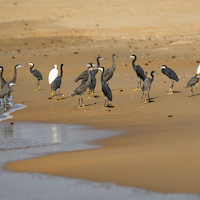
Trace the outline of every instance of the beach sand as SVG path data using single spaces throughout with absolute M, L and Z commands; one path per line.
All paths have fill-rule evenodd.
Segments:
M 94 142 L 103 146 L 103 148 L 88 150 L 55 154 L 33 159 L 14 162 L 6 165 L 6 169 L 21 172 L 36 172 L 61 176 L 80 178 L 95 181 L 116 183 L 120 185 L 138 187 L 154 191 L 178 193 L 200 193 L 199 185 L 200 181 L 199 165 L 200 161 L 199 155 L 200 151 L 199 114 L 200 89 L 193 88 L 197 96 L 189 98 L 190 88 L 184 88 L 190 78 L 196 74 L 196 70 L 200 62 L 200 50 L 199 39 L 200 23 L 199 8 L 200 4 L 199 0 L 189 1 L 183 0 L 173 1 L 169 0 L 160 2 L 156 0 L 148 1 L 108 1 L 104 3 L 98 0 L 85 2 L 73 1 L 44 1 L 23 1 L 3 1 L 0 10 L 2 16 L 0 20 L 2 28 L 0 33 L 1 45 L 0 50 L 1 64 L 4 68 L 4 78 L 8 81 L 12 79 L 14 65 L 33 62 L 38 70 L 42 73 L 44 79 L 41 83 L 42 91 L 34 92 L 37 81 L 30 72 L 28 67 L 18 69 L 17 84 L 12 94 L 14 103 L 26 104 L 27 108 L 14 112 L 12 121 L 33 121 L 51 123 L 60 123 L 89 125 L 96 129 L 110 129 L 124 132 L 120 136 Z M 86 108 L 77 109 L 78 96 L 70 97 L 70 95 L 80 84 L 73 81 L 86 68 L 82 66 L 90 62 L 96 63 L 96 59 L 99 55 L 108 59 L 100 62 L 106 68 L 113 66 L 111 57 L 113 53 L 119 56 L 116 60 L 117 67 L 114 75 L 108 86 L 112 89 L 113 99 L 108 109 L 102 110 L 104 102 L 104 97 L 101 91 L 100 71 L 97 75 L 96 98 L 92 100 L 86 100 L 88 92 L 83 96 Z M 136 64 L 141 65 L 148 74 L 153 70 L 159 73 L 153 81 L 150 96 L 154 101 L 146 104 L 140 101 L 142 91 L 133 91 L 137 84 L 137 77 L 132 67 L 132 60 L 126 57 L 133 54 L 137 55 Z M 56 63 L 59 68 L 61 63 L 65 64 L 61 88 L 63 101 L 55 101 L 56 97 L 50 100 L 50 86 L 47 81 L 48 73 Z M 177 73 L 180 81 L 174 83 L 174 95 L 167 95 L 168 90 L 171 84 L 171 80 L 161 73 L 161 69 L 154 69 L 164 64 L 171 68 Z

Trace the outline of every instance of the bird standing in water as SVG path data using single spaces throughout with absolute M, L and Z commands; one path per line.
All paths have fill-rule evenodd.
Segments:
M 16 84 L 12 82 L 10 82 L 8 83 L 4 86 L 0 92 L 0 98 L 3 98 L 4 100 L 4 110 L 6 110 L 6 101 L 9 101 L 7 99 L 9 94 L 13 91 L 14 87 L 12 87 Z
M 53 90 L 56 94 L 56 90 L 59 89 L 59 94 L 60 100 L 59 98 L 60 102 L 62 100 L 60 96 L 60 88 L 62 80 L 63 70 L 63 64 L 61 64 L 60 68 L 61 72 L 60 76 L 59 76 L 54 80 L 53 85 Z
M 198 75 L 196 75 L 189 80 L 187 84 L 186 88 L 191 87 L 191 91 L 189 97 L 195 96 L 194 91 L 193 93 L 193 89 L 196 83 L 197 84 L 199 81 L 200 75 L 196 74 Z
M 154 79 L 154 74 L 159 74 L 154 71 L 151 72 L 151 73 L 151 77 L 153 78 L 146 78 L 143 83 L 142 90 L 143 92 L 141 97 L 141 101 L 144 101 L 146 103 L 150 101 L 149 94 L 151 87 L 151 85 Z M 146 92 L 148 92 L 148 101 L 146 97 L 146 96 Z M 145 100 L 143 100 L 143 94 L 145 96 Z
M 88 88 L 91 81 L 91 75 L 90 71 L 94 69 L 93 66 L 96 66 L 92 63 L 89 63 L 85 66 L 89 66 L 87 70 L 88 76 L 88 78 L 86 82 L 82 82 L 80 86 L 77 87 L 71 95 L 72 97 L 76 95 L 79 95 L 78 106 L 78 108 L 83 108 L 85 107 L 83 100 L 83 95 L 84 93 L 87 89 Z M 80 100 L 82 103 L 82 107 L 80 105 Z
M 55 64 L 53 69 L 49 72 L 48 79 L 49 84 L 51 85 L 51 95 L 53 98 L 53 84 L 54 80 L 58 77 L 58 72 L 57 65 Z
M 40 84 L 40 80 L 44 80 L 43 79 L 41 72 L 36 69 L 33 70 L 34 64 L 31 62 L 27 63 L 27 65 L 32 66 L 30 68 L 30 72 L 36 77 L 38 81 L 36 90 L 33 91 L 36 91 L 41 90 Z
M 167 94 L 173 94 L 173 90 L 174 80 L 178 82 L 179 82 L 179 79 L 177 75 L 173 70 L 169 68 L 165 65 L 163 65 L 160 67 L 157 68 L 161 68 L 162 73 L 169 77 L 171 79 L 172 83 L 172 84 L 169 89 L 169 93 Z
M 143 80 L 144 81 L 146 77 L 146 76 L 144 72 L 144 71 L 140 65 L 135 65 L 135 60 L 136 62 L 137 57 L 136 55 L 132 55 L 127 58 L 131 58 L 133 59 L 132 64 L 133 68 L 135 71 L 137 75 L 138 79 L 137 87 L 134 91 L 142 90 L 141 85 Z

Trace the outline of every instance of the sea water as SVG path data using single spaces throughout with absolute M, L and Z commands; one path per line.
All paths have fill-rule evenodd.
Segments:
M 6 163 L 19 160 L 33 158 L 52 153 L 72 151 L 95 148 L 101 148 L 101 146 L 88 144 L 92 141 L 116 136 L 122 133 L 118 132 L 105 130 L 95 130 L 87 126 L 83 126 L 67 124 L 48 124 L 36 123 L 14 122 L 14 124 L 9 122 L 1 122 L 0 125 L 0 199 L 5 200 L 42 200 L 46 199 L 51 200 L 61 200 L 65 199 L 74 200 L 112 200 L 120 200 L 124 199 L 145 200 L 195 200 L 200 199 L 200 195 L 192 194 L 170 194 L 153 192 L 138 188 L 117 186 L 117 184 L 109 183 L 99 183 L 85 180 L 62 177 L 41 174 L 33 173 L 22 173 L 7 171 L 3 167 Z
M 9 99 L 8 97 L 9 102 L 13 103 L 12 104 L 12 106 L 8 106 L 6 110 L 4 110 L 4 102 L 2 98 L 0 98 L 0 121 L 6 120 L 14 117 L 10 114 L 16 111 L 17 110 L 23 109 L 27 107 L 26 105 L 20 104 L 16 104 L 12 101 L 12 97 L 11 95 Z

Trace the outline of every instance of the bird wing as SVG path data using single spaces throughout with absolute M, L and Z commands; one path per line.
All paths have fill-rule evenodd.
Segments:
M 53 91 L 56 91 L 59 87 L 60 89 L 61 83 L 61 76 L 58 76 L 55 80 L 53 84 Z
M 76 95 L 79 95 L 85 92 L 87 88 L 88 87 L 84 84 L 83 86 L 81 83 L 81 85 L 77 87 L 71 95 L 72 97 Z
M 190 79 L 187 84 L 186 88 L 194 86 L 198 81 L 198 78 L 194 77 Z
M 75 79 L 75 82 L 77 82 L 82 79 L 87 75 L 87 70 L 83 72 Z
M 144 71 L 141 66 L 137 65 L 135 68 L 136 73 L 138 77 L 139 77 L 144 81 L 146 79 L 146 75 L 145 75 Z
M 58 70 L 54 68 L 49 72 L 48 80 L 49 84 L 53 84 L 52 83 L 58 76 Z
M 178 82 L 179 80 L 176 73 L 172 70 L 173 69 L 168 68 L 166 70 L 165 68 L 164 74 L 166 74 L 169 78 L 174 80 Z
M 0 98 L 2 98 L 10 92 L 10 87 L 9 89 L 8 82 L 2 89 L 0 92 Z
M 35 70 L 32 71 L 32 74 L 38 79 L 43 80 L 42 74 L 39 72 L 41 71 L 39 71 L 35 69 Z
M 105 82 L 106 82 L 112 78 L 114 70 L 112 68 L 108 68 L 104 73 L 103 77 Z
M 152 79 L 148 78 L 147 77 L 144 81 L 142 89 L 142 91 L 146 91 L 144 90 L 149 91 L 150 91 L 151 87 Z
M 102 90 L 105 96 L 111 101 L 112 101 L 112 94 L 111 90 L 107 84 L 105 83 L 103 83 L 102 86 Z

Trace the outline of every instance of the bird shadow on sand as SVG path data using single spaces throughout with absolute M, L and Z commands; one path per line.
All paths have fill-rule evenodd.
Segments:
M 86 107 L 90 106 L 98 104 L 97 103 L 96 101 L 95 103 L 85 104 Z
M 173 91 L 174 94 L 179 93 L 181 93 L 181 91 Z M 166 93 L 169 93 L 169 91 L 166 91 Z
M 113 108 L 115 107 L 111 105 L 107 105 L 107 108 Z

